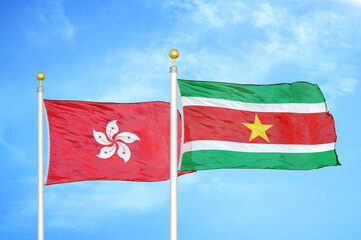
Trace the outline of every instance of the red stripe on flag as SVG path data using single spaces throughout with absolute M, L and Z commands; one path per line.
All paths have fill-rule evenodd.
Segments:
M 333 117 L 328 113 L 314 113 L 310 114 L 292 113 L 283 113 L 255 112 L 235 110 L 215 107 L 195 106 L 183 107 L 184 119 L 184 142 L 200 140 L 215 140 L 248 143 L 292 144 L 321 144 L 335 142 L 336 136 Z M 256 113 L 262 125 L 274 125 L 266 131 L 269 142 L 259 136 L 249 142 L 252 130 L 246 127 L 243 123 L 254 124 Z

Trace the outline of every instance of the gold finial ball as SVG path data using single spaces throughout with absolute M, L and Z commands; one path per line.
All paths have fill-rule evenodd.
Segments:
M 45 79 L 45 74 L 41 72 L 39 72 L 36 76 L 39 81 L 41 81 Z
M 174 49 L 173 49 L 171 50 L 170 50 L 169 54 L 170 58 L 174 59 L 178 58 L 179 54 L 178 50 Z

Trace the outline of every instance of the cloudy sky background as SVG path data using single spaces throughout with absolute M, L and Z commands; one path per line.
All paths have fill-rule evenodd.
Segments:
M 202 171 L 179 178 L 179 240 L 205 239 L 209 240 L 230 239 L 303 239 L 361 239 L 361 149 L 360 144 L 361 92 L 361 0 L 329 0 L 219 1 L 197 0 L 173 1 L 59 1 L 61 0 L 0 1 L 0 70 L 1 74 L 0 117 L 0 239 L 35 239 L 37 234 L 37 131 L 36 72 L 43 71 L 47 77 L 43 82 L 45 98 L 56 99 L 122 102 L 169 101 L 169 67 L 171 63 L 168 53 L 170 49 L 177 48 L 181 54 L 177 61 L 179 78 L 197 80 L 210 80 L 240 83 L 269 84 L 286 82 L 305 81 L 319 84 L 328 102 L 330 110 L 335 119 L 338 138 L 337 151 L 342 166 L 308 171 L 261 170 L 218 170 Z M 45 239 L 169 239 L 169 181 L 156 183 L 142 183 L 107 181 L 95 181 L 45 186 Z

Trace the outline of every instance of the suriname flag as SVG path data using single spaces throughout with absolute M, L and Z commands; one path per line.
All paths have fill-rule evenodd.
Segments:
M 183 151 L 180 167 L 180 171 L 228 168 L 251 168 L 274 169 L 307 170 L 330 166 L 340 165 L 335 151 L 336 135 L 333 117 L 328 111 L 324 97 L 318 85 L 305 82 L 298 82 L 290 84 L 260 85 L 249 85 L 214 82 L 182 80 L 178 78 L 178 85 L 180 90 L 183 113 L 184 138 Z

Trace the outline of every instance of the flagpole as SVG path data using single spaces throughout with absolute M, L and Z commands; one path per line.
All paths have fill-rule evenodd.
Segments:
M 38 97 L 38 240 L 44 240 L 44 199 L 43 166 L 44 160 L 43 145 L 43 94 L 44 90 L 42 86 L 41 85 L 43 79 L 44 81 L 45 75 L 41 72 L 39 72 L 36 77 L 40 81 L 40 85 L 37 89 Z
M 178 172 L 177 149 L 177 96 L 177 75 L 178 69 L 175 65 L 175 59 L 179 56 L 179 52 L 175 49 L 169 51 L 169 55 L 173 60 L 173 66 L 170 67 L 171 94 L 170 103 L 170 240 L 177 240 L 178 235 L 177 232 L 177 179 Z

